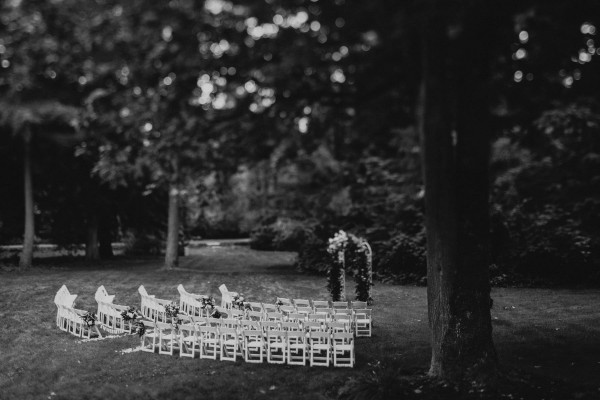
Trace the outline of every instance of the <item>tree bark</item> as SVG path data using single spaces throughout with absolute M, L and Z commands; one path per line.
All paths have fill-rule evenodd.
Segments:
M 96 261 L 100 259 L 99 250 L 99 241 L 98 237 L 99 223 L 97 215 L 94 211 L 89 217 L 87 229 L 86 254 L 85 253 L 86 260 L 91 261 Z
M 489 234 L 488 199 L 489 118 L 485 93 L 487 58 L 479 52 L 480 46 L 467 22 L 462 26 L 456 43 L 451 43 L 448 33 L 450 27 L 447 19 L 448 11 L 441 8 L 441 1 L 432 1 L 425 15 L 423 26 L 423 74 L 418 106 L 418 120 L 422 143 L 425 196 L 427 244 L 428 308 L 432 348 L 430 376 L 453 380 L 465 378 L 483 379 L 496 371 L 497 359 L 491 336 L 490 291 L 488 272 L 488 238 Z M 451 95 L 455 89 L 461 93 L 455 100 Z M 453 48 L 452 54 L 445 52 Z
M 24 225 L 24 238 L 22 251 L 19 264 L 21 269 L 27 269 L 32 266 L 33 258 L 35 232 L 34 219 L 34 205 L 31 161 L 31 147 L 32 133 L 27 127 L 23 137 L 24 143 L 24 203 L 25 208 Z
M 168 230 L 166 247 L 165 258 L 165 264 L 164 268 L 168 270 L 178 266 L 179 224 L 179 193 L 176 186 L 172 185 L 169 191 L 168 214 Z

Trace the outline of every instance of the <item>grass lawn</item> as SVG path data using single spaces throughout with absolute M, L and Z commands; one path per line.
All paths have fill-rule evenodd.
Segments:
M 99 285 L 104 285 L 110 294 L 116 294 L 115 303 L 139 306 L 138 285 L 143 284 L 149 293 L 161 298 L 178 299 L 176 287 L 181 282 L 188 291 L 212 295 L 219 299 L 218 286 L 222 283 L 252 300 L 273 302 L 276 296 L 319 299 L 327 299 L 324 277 L 297 273 L 292 266 L 294 253 L 253 252 L 245 247 L 201 248 L 181 260 L 180 269 L 172 272 L 156 271 L 162 265 L 159 259 L 124 259 L 93 265 L 78 261 L 45 264 L 26 272 L 0 270 L 0 399 L 127 399 L 131 398 L 271 399 L 387 398 L 478 398 L 579 398 L 600 399 L 600 290 L 493 289 L 494 307 L 492 311 L 495 341 L 504 371 L 523 378 L 523 384 L 512 389 L 505 385 L 498 392 L 477 394 L 461 387 L 459 396 L 453 388 L 429 387 L 424 377 L 430 355 L 425 288 L 375 284 L 373 315 L 375 323 L 373 337 L 356 339 L 357 366 L 353 369 L 287 366 L 192 359 L 137 352 L 122 354 L 122 350 L 138 346 L 139 340 L 135 335 L 85 343 L 55 327 L 54 295 L 63 283 L 77 295 L 76 307 L 95 311 L 94 293 Z M 348 295 L 352 299 L 353 284 L 349 284 Z

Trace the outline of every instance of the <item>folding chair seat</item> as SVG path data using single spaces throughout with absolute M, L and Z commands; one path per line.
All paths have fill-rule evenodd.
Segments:
M 198 327 L 198 333 L 200 340 L 200 358 L 202 359 L 207 358 L 216 360 L 218 354 L 220 350 L 219 339 L 219 333 L 217 327 L 207 326 Z
M 219 337 L 220 359 L 223 361 L 236 361 L 237 355 L 240 350 L 240 343 L 237 329 L 235 328 L 221 327 L 219 330 Z
M 284 331 L 300 331 L 303 329 L 299 322 L 292 322 L 286 321 L 288 322 L 281 322 L 280 325 L 280 329 Z
M 283 319 L 283 313 L 279 312 L 269 312 L 267 313 L 266 314 L 266 318 L 264 318 L 268 321 L 282 321 Z
M 355 363 L 354 337 L 352 333 L 342 332 L 334 332 L 332 335 L 332 345 L 333 363 L 335 367 L 353 367 Z
M 266 335 L 267 363 L 282 364 L 286 363 L 287 343 L 287 332 L 278 330 L 267 330 Z
M 331 345 L 330 340 L 330 332 L 318 332 L 312 331 L 308 333 L 310 361 L 310 366 L 329 366 L 330 358 L 330 349 Z
M 259 321 L 250 320 L 246 319 L 242 319 L 241 321 L 240 319 L 240 329 L 243 330 L 255 330 L 262 331 Z
M 302 324 L 304 331 L 308 333 L 308 332 L 315 331 L 325 331 L 326 329 L 324 323 L 320 321 L 312 321 L 308 320 L 310 321 L 304 321 Z
M 333 301 L 332 304 L 332 308 L 337 310 L 338 309 L 348 309 L 348 302 L 346 301 Z
M 264 313 L 273 312 L 278 312 L 279 310 L 278 306 L 276 304 L 268 303 L 262 303 L 263 311 Z
M 310 301 L 307 299 L 293 299 L 293 303 L 295 307 L 307 307 L 311 308 Z
M 191 324 L 180 324 L 179 327 L 179 339 L 180 357 L 189 357 L 194 358 L 197 350 L 199 352 L 200 347 L 198 333 L 195 325 Z
M 352 333 L 352 331 L 348 323 L 336 321 L 330 321 L 332 322 L 327 322 L 325 325 L 327 330 L 332 333 L 337 332 L 341 332 Z
M 364 309 L 368 308 L 368 303 L 365 301 L 351 301 L 350 304 L 350 308 L 354 310 L 357 309 Z
M 296 313 L 289 313 L 287 317 L 287 321 L 292 322 L 298 322 L 305 321 L 307 316 L 306 314 Z
M 291 300 L 289 298 L 285 298 L 277 297 L 275 303 L 278 305 L 291 306 L 293 305 Z
M 249 310 L 246 314 L 246 318 L 250 320 L 256 321 L 260 321 L 264 319 L 264 313 L 261 311 L 253 311 Z
M 355 332 L 357 337 L 361 336 L 365 336 L 370 337 L 372 333 L 372 314 L 371 316 L 372 310 L 370 309 L 355 309 L 354 312 L 354 320 Z
M 280 311 L 283 315 L 284 318 L 287 318 L 290 313 L 294 313 L 296 312 L 296 308 L 293 306 L 280 306 Z
M 253 363 L 263 363 L 263 358 L 265 343 L 262 331 L 258 330 L 250 329 L 252 330 L 243 330 L 243 340 L 244 358 L 246 362 Z
M 287 332 L 287 360 L 288 364 L 293 365 L 306 365 L 306 355 L 307 347 L 306 336 L 304 332 L 292 330 Z
M 174 350 L 178 348 L 179 340 L 177 330 L 172 324 L 160 322 L 156 322 L 155 325 L 156 329 L 158 332 L 158 340 L 159 354 L 174 355 Z
M 159 345 L 159 332 L 156 328 L 155 323 L 150 324 L 145 324 L 145 330 L 143 335 L 142 335 L 140 340 L 141 344 L 141 349 L 142 351 L 154 353 Z
M 326 308 L 330 308 L 330 306 L 329 301 L 323 301 L 313 300 L 312 302 L 312 306 L 316 313 L 317 308 L 318 309 Z

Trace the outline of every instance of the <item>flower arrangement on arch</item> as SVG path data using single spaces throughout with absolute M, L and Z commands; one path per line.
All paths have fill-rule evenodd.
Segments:
M 126 310 L 122 311 L 121 315 L 124 321 L 135 321 L 138 317 L 142 316 L 141 315 L 138 310 L 134 307 L 130 307 Z
M 93 313 L 89 311 L 87 311 L 86 314 L 82 315 L 81 316 L 81 317 L 86 325 L 89 327 L 93 327 L 97 318 L 96 314 Z
M 236 308 L 240 310 L 250 309 L 251 308 L 249 304 L 249 302 L 245 301 L 245 297 L 241 294 L 238 294 L 233 297 L 232 302 L 232 308 Z
M 180 306 L 179 305 L 176 301 L 172 301 L 171 303 L 165 306 L 165 309 L 166 317 L 175 318 L 178 316 L 180 310 Z
M 141 321 L 137 321 L 134 325 L 134 333 L 141 337 L 142 336 L 145 334 L 146 328 L 143 322 Z

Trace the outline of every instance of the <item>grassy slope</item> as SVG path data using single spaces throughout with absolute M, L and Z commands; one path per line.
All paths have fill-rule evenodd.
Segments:
M 85 343 L 55 327 L 54 294 L 64 282 L 72 293 L 80 294 L 75 305 L 80 308 L 95 310 L 94 292 L 103 283 L 110 294 L 116 294 L 115 303 L 139 306 L 138 285 L 144 284 L 149 293 L 161 298 L 177 298 L 176 286 L 181 282 L 190 292 L 210 294 L 219 299 L 218 286 L 224 282 L 230 290 L 242 292 L 248 299 L 272 302 L 276 295 L 317 299 L 326 298 L 325 277 L 298 274 L 291 268 L 292 254 L 255 252 L 241 248 L 216 249 L 206 248 L 182 259 L 181 269 L 170 273 L 157 271 L 161 260 L 121 260 L 91 267 L 81 263 L 70 263 L 58 268 L 42 267 L 26 273 L 0 272 L 0 399 L 45 398 L 207 398 L 211 399 L 280 398 L 313 399 L 336 397 L 339 389 L 348 381 L 360 380 L 371 374 L 375 363 L 380 362 L 385 366 L 378 379 L 425 371 L 429 357 L 425 288 L 405 287 L 377 284 L 374 288 L 374 318 L 376 324 L 373 337 L 356 339 L 357 365 L 354 369 L 296 367 L 180 358 L 144 353 L 120 354 L 120 350 L 136 346 L 139 340 L 135 336 Z M 600 298 L 599 290 L 571 291 L 567 290 L 495 289 L 493 314 L 495 339 L 502 363 L 546 379 L 567 379 L 554 384 L 580 390 L 585 399 L 595 392 L 600 397 Z M 347 295 L 353 291 L 350 283 Z

